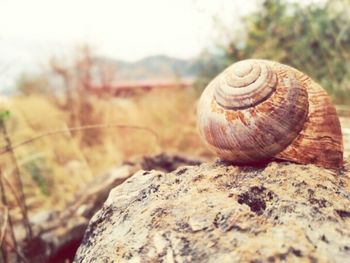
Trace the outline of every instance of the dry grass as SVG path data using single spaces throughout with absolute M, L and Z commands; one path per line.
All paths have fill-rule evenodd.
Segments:
M 210 155 L 199 139 L 195 125 L 196 94 L 189 90 L 174 89 L 172 90 L 154 91 L 141 96 L 127 99 L 115 98 L 106 100 L 93 97 L 85 98 L 85 104 L 80 106 L 80 121 L 83 125 L 98 123 L 135 125 L 149 127 L 158 134 L 159 141 L 150 133 L 142 130 L 107 128 L 77 132 L 73 134 L 68 132 L 46 137 L 16 149 L 15 153 L 20 165 L 27 202 L 31 211 L 48 208 L 59 208 L 72 198 L 82 185 L 93 177 L 102 173 L 131 156 L 157 153 L 161 151 L 178 151 L 197 156 L 206 156 Z M 70 112 L 59 109 L 44 96 L 29 96 L 14 98 L 6 104 L 6 108 L 11 111 L 11 117 L 6 124 L 13 143 L 19 142 L 50 130 L 57 129 L 65 129 L 69 124 Z M 13 165 L 7 155 L 3 154 L 0 159 L 0 164 L 7 178 L 11 181 L 11 176 Z

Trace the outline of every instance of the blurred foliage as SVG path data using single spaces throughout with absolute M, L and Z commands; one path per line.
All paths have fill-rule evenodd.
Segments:
M 4 121 L 8 119 L 9 117 L 10 119 L 10 111 L 6 110 L 2 110 L 2 112 L 0 109 L 0 121 Z
M 115 97 L 105 98 L 84 94 L 89 97 L 89 110 L 86 110 L 86 104 L 78 103 L 76 98 L 74 106 L 78 108 L 78 125 L 90 124 L 120 124 L 134 126 L 150 127 L 158 136 L 158 140 L 152 135 L 141 130 L 108 128 L 89 131 L 82 130 L 74 134 L 70 132 L 44 137 L 15 149 L 16 157 L 20 167 L 28 208 L 32 212 L 53 207 L 59 209 L 72 200 L 77 191 L 95 176 L 100 175 L 111 168 L 136 155 L 143 155 L 156 154 L 164 151 L 169 152 L 180 152 L 192 156 L 213 157 L 199 138 L 196 129 L 196 96 L 191 89 L 184 89 L 180 87 L 176 87 L 168 89 L 162 89 L 124 98 Z M 44 95 L 32 95 L 28 96 L 17 96 L 6 102 L 4 106 L 12 113 L 7 122 L 8 132 L 14 144 L 21 142 L 52 130 L 66 129 L 71 123 L 72 108 L 61 107 Z M 0 167 L 13 187 L 17 191 L 13 176 L 14 166 L 9 154 L 3 154 L 0 160 Z M 14 198 L 9 201 L 12 206 L 17 207 Z M 4 147 L 5 143 L 0 137 L 0 145 Z
M 23 167 L 26 171 L 30 174 L 33 181 L 39 188 L 40 192 L 44 195 L 47 196 L 49 195 L 49 191 L 47 178 L 44 176 L 50 174 L 50 171 L 44 159 L 40 159 L 36 160 L 32 160 L 29 162 L 24 164 Z
M 200 54 L 200 58 L 198 59 L 199 73 L 200 71 L 199 76 L 196 81 L 194 87 L 195 91 L 198 97 L 202 93 L 203 89 L 211 80 L 213 78 L 224 68 L 228 65 L 227 59 L 227 55 L 225 54 L 220 54 L 222 55 L 217 54 L 213 55 L 208 50 L 204 51 Z
M 275 60 L 292 66 L 306 73 L 323 86 L 333 97 L 336 103 L 350 103 L 350 4 L 350 0 L 330 0 L 306 5 L 302 5 L 298 2 L 275 0 L 263 0 L 257 12 L 242 19 L 245 27 L 245 36 L 237 38 L 237 36 L 224 48 L 222 67 L 210 72 L 201 72 L 204 80 L 215 75 L 225 67 L 236 61 L 249 58 L 257 58 Z M 216 61 L 214 66 L 219 65 Z
M 21 145 L 12 151 L 5 151 L 0 158 L 0 167 L 13 191 L 9 193 L 9 204 L 11 212 L 18 208 L 15 194 L 21 188 L 12 175 L 17 169 L 12 157 L 16 158 L 23 181 L 23 187 L 30 213 L 38 210 L 52 207 L 59 208 L 64 207 L 81 187 L 95 176 L 101 174 L 132 156 L 154 154 L 165 151 L 180 152 L 195 156 L 212 157 L 212 155 L 198 138 L 196 127 L 196 106 L 197 94 L 190 89 L 186 89 L 176 84 L 168 89 L 156 86 L 152 91 L 142 90 L 124 94 L 114 94 L 113 84 L 119 73 L 113 69 L 100 63 L 91 49 L 87 46 L 82 46 L 68 56 L 51 57 L 46 69 L 42 73 L 35 75 L 22 75 L 18 82 L 17 94 L 9 99 L 3 101 L 0 110 L 0 125 L 5 119 L 10 141 L 15 145 Z M 68 127 L 75 128 L 90 125 L 125 125 L 124 129 L 116 128 L 85 129 L 69 131 Z M 128 129 L 127 126 L 136 126 L 147 127 L 157 134 L 157 138 L 145 130 Z M 8 143 L 4 138 L 0 136 L 0 147 L 3 151 Z M 63 132 L 48 136 L 40 136 L 58 130 Z M 30 140 L 39 136 L 40 140 Z
M 49 84 L 47 78 L 42 77 L 34 75 L 29 75 L 24 73 L 18 78 L 17 83 L 17 91 L 19 94 L 26 95 L 39 94 L 43 94 L 47 95 L 51 92 L 48 88 Z

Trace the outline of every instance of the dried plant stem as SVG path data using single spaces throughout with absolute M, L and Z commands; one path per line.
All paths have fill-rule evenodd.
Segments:
M 89 177 L 86 178 L 87 179 L 91 179 L 93 177 L 93 173 L 87 161 L 85 156 L 81 150 L 79 150 L 79 148 L 76 142 L 73 137 L 72 133 L 67 125 L 65 125 L 65 129 L 66 129 L 69 136 L 69 140 L 71 140 L 71 142 L 74 148 L 75 153 L 79 156 L 80 160 L 83 162 L 88 171 Z M 86 177 L 85 174 L 87 173 L 83 173 L 85 177 Z
M 68 130 L 70 132 L 95 129 L 109 128 L 130 129 L 141 130 L 146 131 L 150 133 L 156 138 L 157 142 L 159 142 L 159 138 L 158 134 L 151 129 L 147 127 L 130 125 L 112 124 L 91 124 L 93 125 L 88 125 L 76 127 L 69 127 Z M 57 129 L 59 130 L 54 130 L 46 132 L 37 136 L 21 142 L 16 144 L 8 145 L 0 149 L 0 154 L 3 154 L 7 152 L 10 152 L 19 147 L 45 137 L 58 134 L 67 132 L 67 129 Z
M 14 152 L 12 147 L 12 143 L 7 131 L 6 126 L 3 120 L 1 120 L 0 123 L 0 130 L 1 128 L 6 143 L 6 147 L 10 150 L 7 151 L 10 153 L 10 157 L 15 169 L 14 173 L 16 177 L 16 181 L 19 194 L 20 206 L 23 216 L 23 222 L 26 229 L 28 239 L 32 237 L 32 230 L 29 222 L 28 215 L 28 210 L 26 204 L 26 202 L 23 190 L 23 185 L 21 177 L 18 163 Z
M 6 206 L 7 208 L 8 204 L 7 198 L 6 194 L 3 179 L 3 174 L 1 168 L 0 169 L 0 184 L 1 200 L 5 207 Z M 17 248 L 17 241 L 14 232 L 13 228 L 13 224 L 10 212 L 8 215 L 8 224 L 10 232 L 10 234 L 14 247 Z M 4 255 L 6 258 L 6 254 L 4 251 Z M 6 228 L 5 229 L 6 231 Z
M 18 207 L 22 207 L 21 206 L 20 202 L 21 203 L 20 199 L 13 186 L 10 182 L 6 177 L 3 171 L 2 178 L 3 182 L 8 188 L 5 189 L 11 190 L 10 191 L 14 197 L 18 206 Z
M 3 215 L 4 219 L 3 218 L 3 223 L 0 233 L 0 247 L 2 247 L 3 240 L 5 236 L 6 230 L 8 223 L 9 215 L 9 211 L 7 207 L 5 207 L 5 211 Z

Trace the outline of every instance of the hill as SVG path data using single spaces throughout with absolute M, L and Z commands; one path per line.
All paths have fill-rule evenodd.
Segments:
M 198 76 L 200 69 L 200 63 L 198 59 L 190 59 L 188 60 L 176 58 L 164 55 L 157 55 L 153 56 L 149 56 L 137 61 L 133 62 L 129 62 L 121 60 L 117 60 L 109 58 L 100 57 L 96 58 L 97 62 L 113 67 L 117 74 L 118 80 L 125 81 L 136 81 L 140 80 L 161 79 L 190 78 L 194 78 Z

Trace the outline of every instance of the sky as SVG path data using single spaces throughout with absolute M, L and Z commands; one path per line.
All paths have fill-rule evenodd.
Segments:
M 253 11 L 256 6 L 256 0 L 235 1 L 230 0 L 71 0 L 0 0 L 0 87 L 12 85 L 20 72 L 34 70 L 45 63 L 50 56 L 68 54 L 77 46 L 86 43 L 92 46 L 98 55 L 130 61 L 134 61 L 150 55 L 162 54 L 182 58 L 189 58 L 197 56 L 201 51 L 211 45 L 221 37 L 218 33 L 217 17 L 225 26 L 237 27 L 239 17 Z

